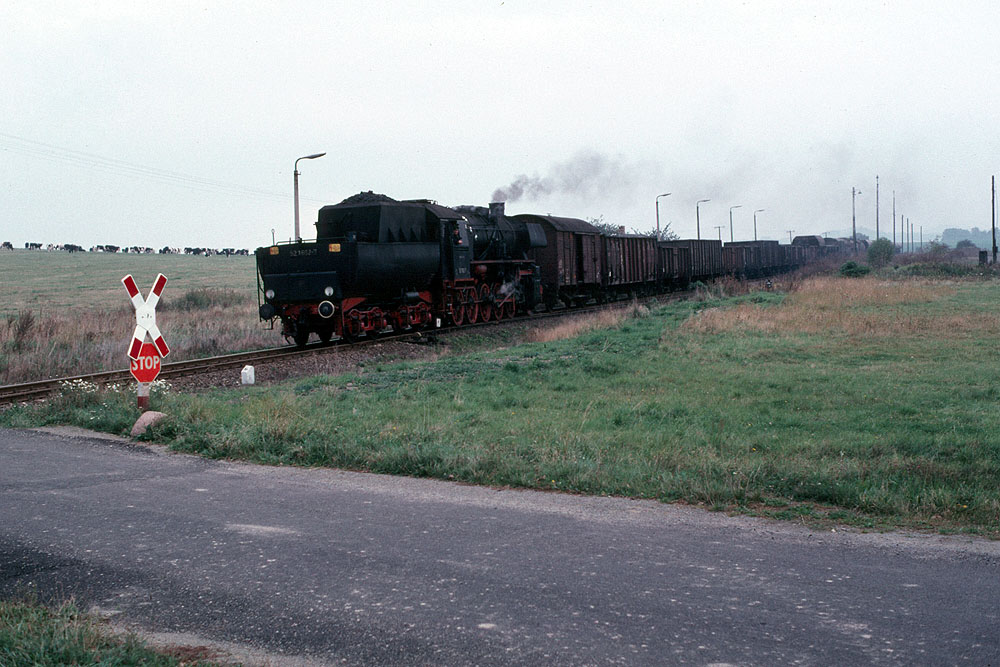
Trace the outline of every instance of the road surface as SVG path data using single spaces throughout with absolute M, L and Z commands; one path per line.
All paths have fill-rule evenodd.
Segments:
M 35 590 L 45 601 L 74 597 L 79 605 L 127 626 L 186 642 L 254 648 L 267 664 L 445 665 L 1000 664 L 1000 544 L 966 538 L 822 531 L 651 502 L 481 488 L 444 482 L 325 470 L 265 467 L 179 455 L 120 439 L 0 429 L 0 595 Z

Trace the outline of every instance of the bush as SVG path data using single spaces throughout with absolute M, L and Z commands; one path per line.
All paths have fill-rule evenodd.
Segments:
M 880 268 L 888 264 L 891 259 L 894 252 L 894 248 L 892 242 L 887 239 L 880 238 L 873 242 L 869 247 L 867 253 L 868 263 L 873 267 Z
M 846 277 L 862 277 L 870 273 L 870 267 L 853 261 L 848 261 L 841 266 L 839 270 L 839 275 Z

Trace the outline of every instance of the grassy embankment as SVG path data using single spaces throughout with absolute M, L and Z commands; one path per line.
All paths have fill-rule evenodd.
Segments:
M 202 660 L 211 652 L 204 649 L 153 650 L 134 634 L 120 635 L 112 633 L 93 617 L 80 613 L 71 603 L 52 610 L 26 601 L 0 601 L 0 666 L 110 665 L 122 666 L 137 665 L 161 667 L 208 666 L 218 664 Z
M 127 345 L 135 325 L 135 315 L 120 278 L 131 272 L 145 298 L 159 271 L 169 278 L 157 311 L 157 322 L 171 349 L 169 360 L 173 361 L 271 346 L 283 342 L 277 332 L 264 329 L 258 320 L 254 262 L 252 257 L 200 257 L 192 256 L 10 251 L 0 253 L 0 385 L 56 377 L 127 368 Z
M 866 527 L 919 527 L 1000 536 L 1000 412 L 996 408 L 1000 382 L 999 319 L 995 312 L 1000 283 L 813 279 L 787 296 L 766 293 L 661 306 L 573 338 L 442 358 L 432 363 L 382 364 L 355 376 L 307 378 L 279 387 L 153 397 L 154 407 L 171 415 L 150 437 L 182 451 L 277 464 L 332 466 L 489 484 L 679 501 L 782 518 L 831 521 Z M 124 433 L 134 421 L 134 396 L 71 391 L 44 407 L 8 410 L 0 419 L 8 427 L 67 422 Z

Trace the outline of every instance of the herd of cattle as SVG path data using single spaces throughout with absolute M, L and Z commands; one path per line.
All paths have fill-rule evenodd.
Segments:
M 111 245 L 97 245 L 89 248 L 89 252 L 108 253 L 157 254 L 181 254 L 201 256 L 211 256 L 220 255 L 225 256 L 236 255 L 249 256 L 249 250 L 230 248 L 217 249 L 200 247 L 187 247 L 183 248 L 171 247 L 164 247 L 158 250 L 150 247 L 132 246 L 128 247 Z M 40 243 L 26 242 L 23 247 L 27 250 L 35 250 L 77 252 L 88 252 L 88 250 L 76 244 L 50 244 L 44 245 Z M 4 240 L 0 246 L 1 250 L 13 250 L 13 243 Z

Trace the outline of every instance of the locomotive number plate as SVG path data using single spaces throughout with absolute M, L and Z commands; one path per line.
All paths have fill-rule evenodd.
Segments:
M 318 251 L 314 248 L 310 248 L 308 249 L 301 249 L 291 250 L 289 253 L 290 256 L 295 257 L 316 255 Z

